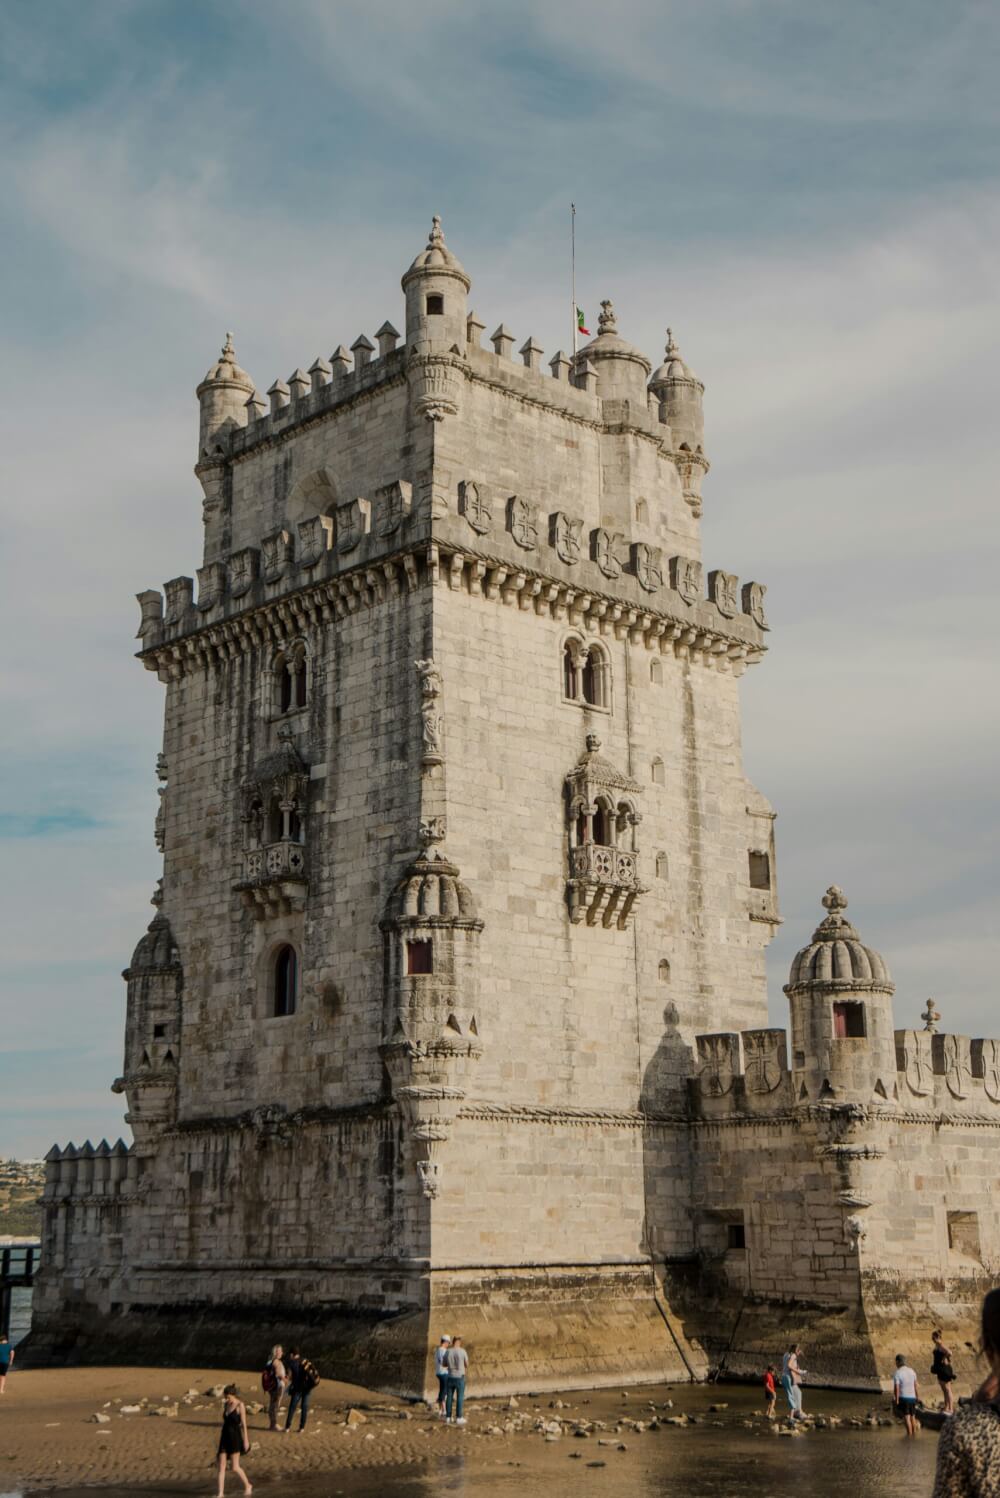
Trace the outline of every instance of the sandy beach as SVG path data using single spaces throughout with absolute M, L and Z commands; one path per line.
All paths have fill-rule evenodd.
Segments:
M 694 1445 L 742 1464 L 751 1448 L 769 1463 L 784 1446 L 761 1418 L 756 1388 L 685 1385 L 470 1401 L 465 1429 L 444 1427 L 426 1408 L 347 1384 L 323 1382 L 316 1392 L 305 1436 L 270 1433 L 263 1408 L 249 1415 L 253 1450 L 244 1462 L 258 1490 L 270 1490 L 291 1480 L 311 1492 L 311 1480 L 341 1473 L 345 1484 L 333 1491 L 373 1490 L 363 1475 L 383 1469 L 387 1492 L 399 1474 L 430 1473 L 458 1461 L 468 1478 L 493 1492 L 489 1476 L 517 1470 L 541 1491 L 559 1491 L 574 1470 L 625 1483 L 640 1492 L 655 1472 L 700 1465 Z M 127 1491 L 211 1492 L 221 1404 L 209 1391 L 236 1381 L 250 1408 L 262 1402 L 258 1373 L 229 1369 L 73 1368 L 16 1371 L 0 1404 L 0 1491 L 101 1486 Z M 818 1392 L 809 1399 L 813 1410 L 832 1415 L 835 1428 L 818 1429 L 787 1444 L 836 1442 L 838 1452 L 848 1458 L 848 1438 L 862 1442 L 864 1466 L 877 1456 L 895 1474 L 898 1431 L 863 1423 L 873 1407 L 885 1416 L 885 1399 Z M 921 1464 L 926 1468 L 935 1438 L 927 1438 Z M 238 1491 L 232 1477 L 226 1491 Z

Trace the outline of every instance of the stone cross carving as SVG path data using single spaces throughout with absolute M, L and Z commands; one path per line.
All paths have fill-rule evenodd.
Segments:
M 421 696 L 422 738 L 423 742 L 422 763 L 425 767 L 443 763 L 443 714 L 440 700 L 443 694 L 443 686 L 441 676 L 432 658 L 414 662 L 420 677 Z

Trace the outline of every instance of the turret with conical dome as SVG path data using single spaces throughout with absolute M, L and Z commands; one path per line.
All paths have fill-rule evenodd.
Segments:
M 196 394 L 200 404 L 199 463 L 212 456 L 223 447 L 218 439 L 223 430 L 230 426 L 245 426 L 247 420 L 246 403 L 255 390 L 253 379 L 236 363 L 232 334 L 228 331 L 219 358 L 214 362 L 197 388 Z
M 468 313 L 467 298 L 472 282 L 458 259 L 445 244 L 440 217 L 435 214 L 426 247 L 416 257 L 402 279 L 406 302 L 406 343 L 412 350 L 423 351 L 436 348 L 465 347 L 467 334 L 466 323 Z
M 577 355 L 578 367 L 590 360 L 597 370 L 597 395 L 603 399 L 627 399 L 646 407 L 646 383 L 652 366 L 645 355 L 619 335 L 613 303 L 604 299 L 598 322 L 599 331 L 597 337 L 580 349 Z
M 843 912 L 849 903 L 838 886 L 830 886 L 821 902 L 828 913 L 814 933 L 811 943 L 796 954 L 785 989 L 791 1008 L 792 1072 L 794 1095 L 799 1102 L 850 1101 L 872 1106 L 890 1100 L 897 1080 L 892 1005 L 894 986 L 882 956 L 864 945 Z
M 653 374 L 649 382 L 649 389 L 658 401 L 660 419 L 671 428 L 677 464 L 681 476 L 685 499 L 695 515 L 701 515 L 701 482 L 709 467 L 703 448 L 704 436 L 704 420 L 703 407 L 704 385 L 693 373 L 682 358 L 672 330 L 668 327 L 664 361 Z

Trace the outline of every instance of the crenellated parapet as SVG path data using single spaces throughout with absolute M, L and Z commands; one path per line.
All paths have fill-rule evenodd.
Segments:
M 900 1107 L 908 1112 L 935 1117 L 950 1115 L 989 1120 L 1000 1125 L 1000 1040 L 937 1032 L 926 1025 L 921 1029 L 899 1029 L 894 1032 L 898 1078 L 898 1098 Z
M 45 1158 L 45 1181 L 43 1201 L 47 1209 L 54 1208 L 69 1201 L 95 1203 L 116 1200 L 134 1192 L 137 1182 L 137 1156 L 120 1138 L 112 1147 L 103 1138 L 96 1148 L 89 1140 L 80 1148 L 71 1142 L 63 1148 L 53 1145 Z
M 689 1098 L 694 1116 L 707 1119 L 768 1117 L 789 1109 L 793 1101 L 791 1073 L 788 1064 L 786 1031 L 780 1028 L 759 1028 L 745 1031 L 703 1034 L 695 1037 L 694 1074 L 689 1083 Z

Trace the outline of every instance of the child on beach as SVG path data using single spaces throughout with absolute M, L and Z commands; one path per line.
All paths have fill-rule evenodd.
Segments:
M 765 1403 L 765 1415 L 768 1420 L 774 1419 L 776 1404 L 776 1369 L 775 1365 L 769 1365 L 764 1373 L 763 1380 Z
M 252 1486 L 240 1463 L 240 1457 L 251 1450 L 247 1429 L 245 1404 L 239 1399 L 237 1385 L 231 1384 L 224 1389 L 222 1425 L 217 1455 L 218 1463 L 218 1479 L 217 1498 L 223 1498 L 227 1463 L 231 1465 L 232 1471 L 241 1479 L 245 1495 L 252 1494 Z

